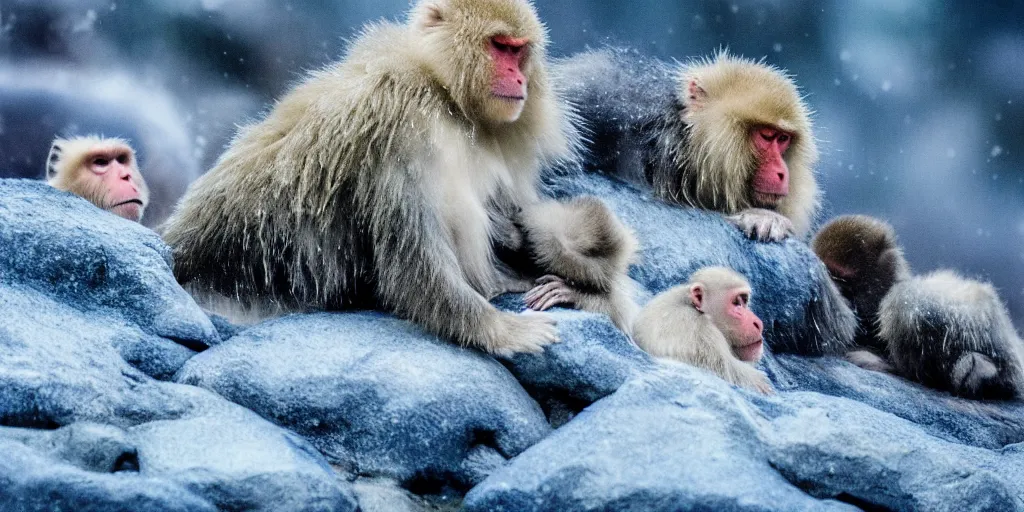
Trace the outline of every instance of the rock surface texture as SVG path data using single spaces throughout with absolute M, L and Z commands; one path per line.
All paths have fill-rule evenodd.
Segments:
M 753 309 L 765 320 L 770 349 L 762 364 L 778 393 L 764 397 L 733 387 L 706 371 L 648 357 L 601 315 L 555 309 L 562 341 L 538 355 L 520 354 L 503 361 L 437 340 L 410 323 L 376 312 L 317 313 L 284 317 L 245 328 L 206 315 L 175 282 L 168 263 L 169 251 L 156 234 L 36 182 L 0 179 L 0 510 L 172 511 L 235 510 L 413 511 L 428 510 L 530 511 L 615 510 L 1024 510 L 1024 403 L 974 402 L 955 398 L 888 375 L 868 372 L 827 354 L 841 351 L 845 318 L 828 326 L 806 321 L 830 306 L 821 266 L 803 243 L 759 244 L 747 240 L 714 214 L 668 207 L 627 186 L 596 175 L 561 180 L 553 195 L 600 195 L 636 232 L 643 248 L 631 275 L 641 290 L 640 301 L 683 281 L 700 266 L 726 264 L 747 275 L 754 287 Z M 521 298 L 510 294 L 494 301 L 502 309 L 522 311 Z

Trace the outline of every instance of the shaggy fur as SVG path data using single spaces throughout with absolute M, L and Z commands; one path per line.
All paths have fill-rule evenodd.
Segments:
M 928 386 L 949 391 L 956 395 L 972 398 L 1008 399 L 1024 397 L 1024 342 L 1019 337 L 1002 302 L 992 285 L 963 278 L 950 271 L 938 271 L 896 284 L 882 302 L 879 319 L 880 336 L 888 345 L 893 364 L 899 373 Z
M 712 371 L 728 382 L 764 393 L 772 393 L 772 387 L 766 376 L 747 363 L 736 357 L 730 342 L 708 314 L 702 313 L 695 308 L 690 293 L 692 287 L 700 282 L 706 290 L 723 291 L 736 288 L 751 289 L 748 281 L 733 270 L 720 267 L 708 267 L 695 272 L 688 283 L 674 287 L 656 296 L 641 310 L 633 326 L 633 338 L 640 347 L 653 356 L 677 360 Z
M 542 305 L 573 304 L 582 309 L 607 314 L 619 328 L 627 333 L 638 308 L 634 301 L 635 284 L 627 275 L 629 265 L 634 262 L 638 244 L 631 230 L 624 225 L 604 203 L 594 197 L 577 197 L 565 203 L 550 201 L 525 213 L 523 220 L 526 244 L 531 258 L 539 267 L 559 277 L 546 277 L 538 288 L 527 297 L 527 303 Z
M 566 89 L 570 100 L 577 105 L 591 135 L 589 167 L 650 186 L 659 197 L 670 202 L 733 214 L 753 208 L 751 185 L 755 163 L 749 137 L 751 127 L 767 123 L 795 134 L 785 158 L 790 174 L 790 194 L 777 205 L 777 212 L 788 218 L 796 235 L 806 236 L 819 206 L 819 192 L 813 169 L 818 157 L 809 110 L 792 79 L 778 68 L 721 52 L 713 57 L 678 66 L 646 59 L 626 50 L 613 49 L 584 53 L 558 63 L 554 74 Z M 688 92 L 692 81 L 706 93 L 697 105 Z
M 574 159 L 575 134 L 570 113 L 552 89 L 545 69 L 546 34 L 531 4 L 521 0 L 426 0 L 416 4 L 406 25 L 383 23 L 369 26 L 352 45 L 343 61 L 314 73 L 279 101 L 262 121 L 244 128 L 214 168 L 193 185 L 166 226 L 165 237 L 174 250 L 176 276 L 195 292 L 270 314 L 295 310 L 382 307 L 449 339 L 478 346 L 497 354 L 537 350 L 555 338 L 553 324 L 547 316 L 499 313 L 486 300 L 495 294 L 522 288 L 522 283 L 506 276 L 495 260 L 492 241 L 515 245 L 518 234 L 511 217 L 538 205 L 537 182 L 540 169 Z M 493 66 L 486 44 L 498 34 L 529 39 L 528 57 L 522 69 L 528 80 L 527 99 L 520 116 L 512 122 L 495 120 L 503 105 L 491 95 Z
M 940 271 L 921 277 L 914 277 L 898 243 L 893 228 L 883 221 L 866 216 L 850 215 L 834 219 L 818 233 L 813 242 L 814 250 L 825 263 L 843 294 L 854 307 L 860 319 L 857 341 L 862 348 L 847 353 L 848 361 L 867 369 L 896 373 L 912 380 L 965 397 L 991 399 L 1012 398 L 1024 394 L 1024 348 L 995 289 L 988 284 L 963 278 L 950 271 Z

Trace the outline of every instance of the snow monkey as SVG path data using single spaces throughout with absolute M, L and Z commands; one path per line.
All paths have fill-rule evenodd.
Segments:
M 576 158 L 577 136 L 564 103 L 552 90 L 546 70 L 546 32 L 531 4 L 524 0 L 421 0 L 413 7 L 407 24 L 371 24 L 350 46 L 344 60 L 312 74 L 278 102 L 262 121 L 243 128 L 212 170 L 193 184 L 167 223 L 164 237 L 174 251 L 176 276 L 206 304 L 227 301 L 270 314 L 292 310 L 379 307 L 416 322 L 437 335 L 499 355 L 536 351 L 558 339 L 553 319 L 545 314 L 520 315 L 498 311 L 487 299 L 505 291 L 527 291 L 533 284 L 509 275 L 497 259 L 492 238 L 517 231 L 516 222 L 532 219 L 531 210 L 543 204 L 537 193 L 540 168 Z M 607 286 L 605 281 L 578 285 Z
M 721 52 L 711 58 L 679 66 L 648 59 L 627 50 L 610 49 L 580 54 L 556 64 L 554 74 L 584 119 L 590 137 L 588 169 L 605 172 L 651 188 L 656 196 L 669 202 L 722 212 L 751 238 L 778 241 L 790 235 L 806 236 L 818 207 L 819 190 L 812 170 L 818 158 L 809 111 L 792 79 L 778 68 Z
M 732 270 L 722 267 L 706 267 L 695 272 L 688 283 L 671 288 L 652 299 L 639 313 L 633 327 L 633 338 L 640 347 L 654 356 L 674 359 L 713 371 L 728 382 L 764 393 L 771 393 L 773 389 L 766 376 L 753 367 L 763 356 L 763 323 L 749 308 L 752 291 L 747 279 Z
M 75 194 L 86 199 L 102 209 L 129 220 L 140 222 L 149 202 L 149 190 L 137 166 L 135 152 L 124 139 L 89 136 L 72 138 L 57 138 L 52 142 L 47 161 L 46 178 L 48 183 L 55 188 Z
M 969 398 L 1002 399 L 1024 396 L 1024 345 L 1014 328 L 1004 305 L 992 285 L 961 277 L 946 269 L 923 276 L 913 276 L 900 248 L 893 230 L 886 222 L 864 216 L 852 215 L 834 219 L 817 234 L 811 245 L 825 263 L 843 294 L 854 307 L 861 321 L 858 343 L 863 349 L 849 352 L 848 359 L 859 366 L 878 371 L 889 371 L 929 386 Z

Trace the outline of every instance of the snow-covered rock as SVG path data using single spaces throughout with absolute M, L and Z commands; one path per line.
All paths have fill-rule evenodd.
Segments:
M 438 509 L 503 510 L 850 509 L 854 508 L 1024 510 L 1024 403 L 974 402 L 951 397 L 892 376 L 864 371 L 838 358 L 795 355 L 791 352 L 836 351 L 846 319 L 823 319 L 831 300 L 822 269 L 803 243 L 759 244 L 747 240 L 715 214 L 672 208 L 609 178 L 585 174 L 558 183 L 556 195 L 599 194 L 637 233 L 643 248 L 631 275 L 641 287 L 641 300 L 685 280 L 700 266 L 726 263 L 746 274 L 755 288 L 754 309 L 766 322 L 771 349 L 761 365 L 779 392 L 769 398 L 738 389 L 702 369 L 651 359 L 601 315 L 555 308 L 561 340 L 541 354 L 520 354 L 502 361 L 436 339 L 415 326 L 380 312 L 297 314 L 244 329 L 204 313 L 172 279 L 167 248 L 154 233 L 38 183 L 0 179 L 0 454 L 0 510 L 327 510 L 412 511 Z M 505 295 L 494 302 L 502 310 L 523 311 L 521 296 Z
M 391 478 L 410 489 L 431 489 L 442 492 L 451 487 L 465 491 L 496 468 L 546 436 L 551 430 L 540 408 L 501 364 L 479 352 L 441 341 L 410 323 L 380 313 L 326 313 L 290 316 L 260 324 L 191 359 L 178 374 L 176 381 L 209 389 L 307 438 L 334 464 L 354 474 Z
M 860 402 L 797 389 L 770 398 L 735 389 L 709 373 L 670 362 L 625 384 L 614 394 L 594 404 L 567 424 L 469 492 L 464 503 L 467 511 L 615 510 L 620 511 L 682 510 L 857 510 L 854 506 L 900 510 L 1014 510 L 1024 508 L 1024 449 L 1020 445 L 981 447 L 943 438 L 935 425 L 916 424 Z M 892 377 L 880 376 L 887 386 L 905 391 L 904 403 L 923 398 L 922 405 L 936 404 L 925 396 L 935 392 L 909 389 Z M 857 377 L 870 374 L 834 359 L 832 364 Z M 1019 405 L 1005 410 L 1019 419 L 1024 411 Z
M 37 182 L 0 180 L 0 427 L 0 510 L 262 510 L 273 511 L 356 510 L 355 497 L 318 452 L 301 438 L 264 420 L 254 413 L 203 389 L 157 380 L 171 376 L 198 350 L 220 340 L 208 318 L 175 282 L 168 265 L 168 250 L 154 233 Z

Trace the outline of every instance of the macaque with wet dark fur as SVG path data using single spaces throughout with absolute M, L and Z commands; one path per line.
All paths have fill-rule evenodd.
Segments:
M 846 359 L 864 368 L 895 373 L 929 386 L 969 398 L 1006 399 L 1024 396 L 1024 344 L 1015 330 L 1004 305 L 992 285 L 962 277 L 950 271 L 939 271 L 923 276 L 913 276 L 899 246 L 893 229 L 883 221 L 864 216 L 844 216 L 831 221 L 816 236 L 813 242 L 814 250 L 824 262 L 844 295 L 855 308 L 861 322 L 858 342 L 862 348 L 850 352 Z
M 57 138 L 52 143 L 47 161 L 46 178 L 48 183 L 55 188 L 75 194 L 88 200 L 98 207 L 126 219 L 137 222 L 141 221 L 149 201 L 149 191 L 137 165 L 135 152 L 124 139 L 89 136 L 70 138 Z
M 819 191 L 813 171 L 818 156 L 808 108 L 791 78 L 778 68 L 722 52 L 709 59 L 678 66 L 646 58 L 625 50 L 610 49 L 583 53 L 560 62 L 556 67 L 556 76 L 585 121 L 590 136 L 588 168 L 613 175 L 652 189 L 655 195 L 668 202 L 722 212 L 747 235 L 760 240 L 780 240 L 791 235 L 806 237 L 818 207 Z
M 747 280 L 733 270 L 722 267 L 707 267 L 695 272 L 688 283 L 670 289 L 653 298 L 639 313 L 633 327 L 633 338 L 639 346 L 653 356 L 673 359 L 712 371 L 730 383 L 763 393 L 771 393 L 773 389 L 766 376 L 754 367 L 763 355 L 763 326 L 761 321 L 749 308 L 752 291 Z
M 206 305 L 236 304 L 260 316 L 303 310 L 379 307 L 410 320 L 443 337 L 499 355 L 538 351 L 558 338 L 553 319 L 545 314 L 521 315 L 498 311 L 487 299 L 507 291 L 523 291 L 533 285 L 508 272 L 495 256 L 494 238 L 515 242 L 518 220 L 542 204 L 538 191 L 539 170 L 575 159 L 577 138 L 567 107 L 551 88 L 546 70 L 546 32 L 531 4 L 522 0 L 420 0 L 405 24 L 382 23 L 368 26 L 341 62 L 314 73 L 279 101 L 264 120 L 243 129 L 213 169 L 192 185 L 166 226 L 165 238 L 174 251 L 176 276 Z

